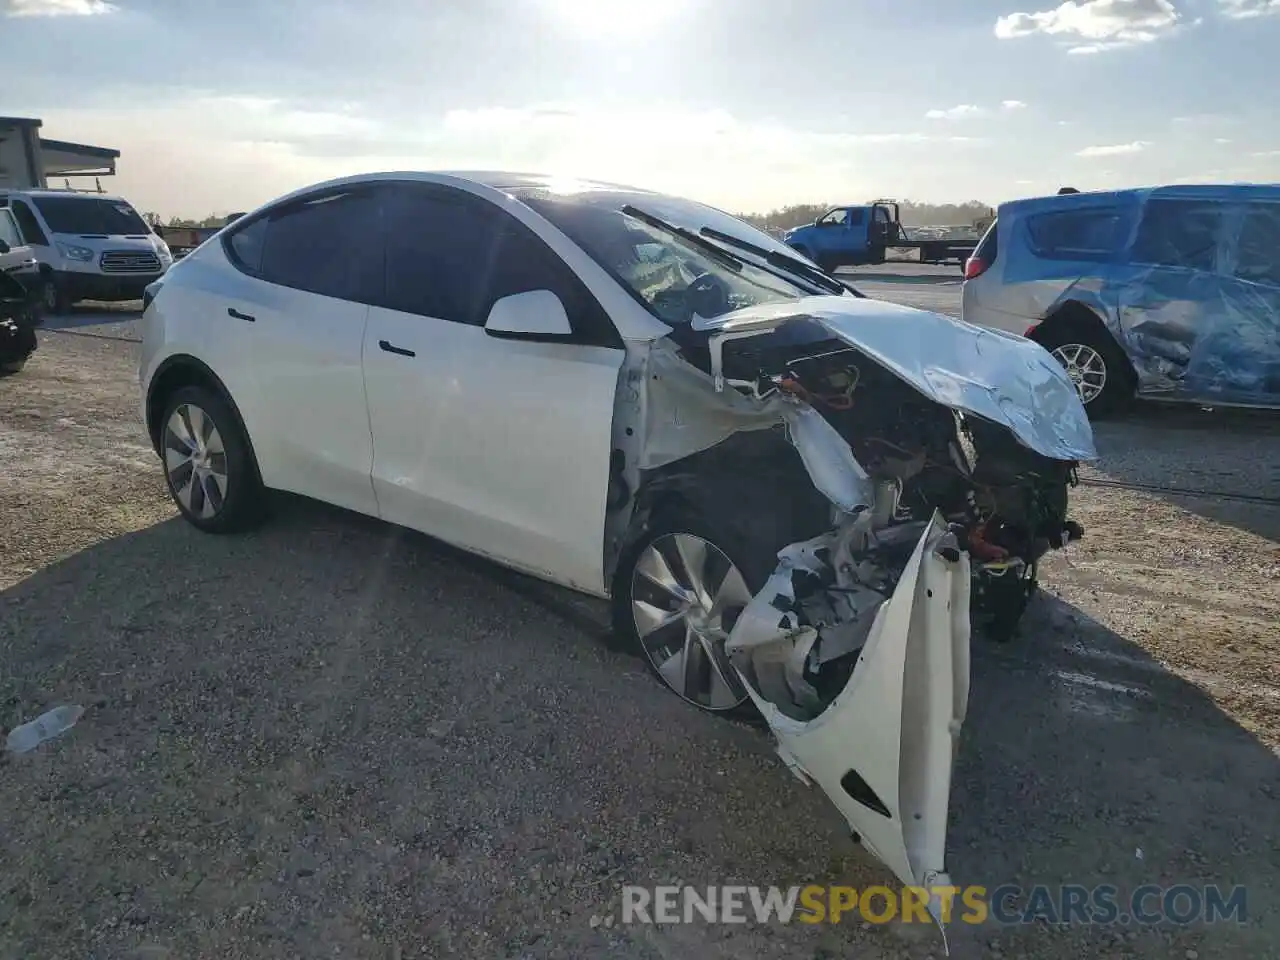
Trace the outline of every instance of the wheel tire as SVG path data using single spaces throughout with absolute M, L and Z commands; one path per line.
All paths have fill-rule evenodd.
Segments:
M 735 600 L 722 614 L 718 624 L 726 634 L 734 616 L 754 593 L 763 587 L 771 568 L 772 555 L 753 547 L 726 525 L 699 516 L 691 509 L 682 505 L 659 510 L 642 536 L 621 557 L 614 580 L 613 613 L 615 631 L 626 639 L 666 689 L 697 708 L 718 715 L 744 717 L 758 713 L 724 654 L 721 638 L 719 648 L 720 675 L 728 679 L 726 687 L 713 683 L 712 664 L 699 640 L 684 648 L 694 652 L 693 671 L 685 671 L 686 659 L 676 668 L 671 659 L 661 654 L 681 644 L 680 620 L 673 620 L 669 626 L 648 632 L 650 643 L 665 641 L 666 651 L 650 652 L 650 647 L 642 638 L 635 609 L 636 587 L 641 586 L 649 597 L 651 610 L 672 609 L 658 606 L 658 599 L 676 599 L 655 586 L 636 569 L 647 564 L 651 548 L 660 543 L 669 551 L 674 545 L 671 538 L 684 537 L 704 541 L 721 554 L 717 558 L 710 548 L 705 552 L 711 560 L 707 586 L 714 588 L 719 566 L 725 558 L 740 575 L 742 588 L 741 607 Z M 662 670 L 659 661 L 688 681 L 690 676 L 700 684 L 693 694 L 676 688 Z M 687 579 L 674 570 L 678 582 L 687 583 Z M 727 570 L 721 585 L 729 581 Z
M 73 304 L 62 287 L 53 275 L 45 275 L 41 289 L 41 311 L 44 315 L 65 313 L 70 310 Z
M 10 375 L 19 373 L 24 368 L 28 358 L 0 363 L 0 375 Z
M 1072 378 L 1081 394 L 1081 399 L 1090 418 L 1099 419 L 1120 413 L 1128 407 L 1133 398 L 1134 385 L 1129 365 L 1121 349 L 1109 335 L 1072 323 L 1049 331 L 1037 341 L 1070 373 L 1072 366 L 1065 357 L 1082 355 L 1076 348 L 1090 351 L 1101 362 L 1104 378 L 1101 391 L 1087 400 L 1079 379 L 1073 373 Z
M 202 386 L 187 386 L 177 390 L 166 401 L 160 425 L 159 445 L 167 489 L 185 519 L 203 532 L 218 534 L 238 532 L 255 527 L 265 517 L 265 493 L 247 437 L 238 418 L 221 396 Z M 187 427 L 187 436 L 199 428 L 193 408 L 212 425 L 212 432 L 204 429 L 207 472 L 192 467 L 185 474 L 192 479 L 182 485 L 182 452 L 188 453 L 187 463 L 202 458 L 189 456 L 193 448 L 174 427 Z M 222 469 L 222 483 L 218 482 L 218 467 Z M 221 446 L 221 457 L 216 453 L 215 446 Z M 201 481 L 198 487 L 191 482 L 197 478 Z M 212 442 L 215 435 L 220 444 Z

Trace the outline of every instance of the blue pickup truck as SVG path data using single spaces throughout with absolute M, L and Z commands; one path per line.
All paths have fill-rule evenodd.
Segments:
M 881 199 L 870 204 L 835 207 L 810 224 L 794 228 L 783 235 L 782 241 L 829 272 L 840 267 L 884 263 L 887 248 L 919 250 L 919 261 L 925 263 L 963 262 L 974 252 L 976 242 L 912 238 L 901 224 L 899 203 Z

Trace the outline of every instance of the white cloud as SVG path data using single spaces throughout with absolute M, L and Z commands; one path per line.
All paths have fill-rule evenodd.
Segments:
M 1040 34 L 1063 37 L 1071 43 L 1070 53 L 1088 54 L 1156 40 L 1172 31 L 1181 22 L 1181 16 L 1171 0 L 1067 0 L 1056 8 L 1034 12 L 1017 12 L 998 18 L 995 27 L 996 38 L 1008 39 Z
M 967 104 L 963 104 L 945 109 L 931 109 L 925 115 L 927 119 L 940 120 L 949 120 L 970 119 L 985 116 L 987 111 L 977 105 Z
M 929 196 L 965 195 L 973 184 L 963 162 L 938 170 L 937 150 L 968 156 L 982 141 L 905 129 L 845 133 L 658 102 L 629 108 L 542 104 L 453 110 L 443 114 L 380 116 L 372 110 L 323 105 L 299 105 L 266 97 L 224 97 L 177 91 L 173 100 L 119 109 L 43 110 L 45 135 L 121 149 L 122 155 L 111 189 L 166 217 L 250 209 L 278 194 L 335 176 L 379 170 L 432 169 L 513 169 L 602 179 L 668 191 L 730 209 L 760 209 L 833 197 L 902 195 L 924 183 Z M 139 104 L 138 91 L 121 90 L 120 102 Z M 637 137 L 636 130 L 663 129 L 664 138 Z M 885 145 L 892 145 L 892 162 L 885 162 Z
M 1219 0 L 1220 9 L 1223 16 L 1232 19 L 1248 19 L 1265 16 L 1280 14 L 1280 0 Z
M 3 12 L 6 17 L 45 17 L 68 16 L 88 16 L 112 13 L 118 8 L 105 0 L 0 0 L 3 4 Z
M 1102 145 L 1090 146 L 1077 151 L 1076 156 L 1086 158 L 1106 157 L 1135 154 L 1143 151 L 1150 144 L 1145 141 L 1134 141 L 1129 143 L 1110 145 Z
M 1255 151 L 1250 153 L 1250 156 L 1256 158 L 1275 158 L 1280 157 L 1280 150 L 1266 150 L 1262 151 Z
M 1229 138 L 1215 138 L 1214 143 L 1221 145 L 1231 144 L 1233 141 Z
M 932 109 L 926 112 L 925 117 L 931 120 L 952 120 L 977 119 L 991 115 L 994 111 L 986 107 L 973 104 L 962 104 L 944 109 Z M 1010 99 L 1002 101 L 999 107 L 1000 112 L 1010 112 L 1025 109 L 1028 105 L 1021 100 Z

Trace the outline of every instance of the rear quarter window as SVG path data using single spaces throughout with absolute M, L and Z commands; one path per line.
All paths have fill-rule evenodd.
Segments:
M 988 266 L 995 262 L 999 252 L 998 235 L 998 220 L 994 220 L 982 237 L 974 252 L 973 257 L 986 263 Z
M 1119 210 L 1112 208 L 1093 208 L 1091 209 L 1047 212 L 1030 216 L 1027 221 L 1028 242 L 1033 254 L 1046 259 L 1100 261 L 1109 260 L 1122 242 L 1123 217 Z

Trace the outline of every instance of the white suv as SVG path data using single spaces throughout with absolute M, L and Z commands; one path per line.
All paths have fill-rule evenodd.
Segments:
M 58 312 L 79 300 L 122 301 L 141 299 L 146 286 L 162 276 L 174 260 L 167 246 L 127 201 L 115 196 L 59 190 L 0 190 L 0 208 L 8 208 L 40 264 L 43 303 L 48 312 Z
M 908 884 L 944 884 L 945 833 L 954 745 L 967 704 L 971 587 L 984 605 L 1021 604 L 1041 552 L 1079 532 L 1064 516 L 1074 463 L 1093 457 L 1092 431 L 1064 370 L 1041 347 L 934 315 L 865 299 L 746 223 L 697 203 L 637 190 L 516 175 L 382 174 L 343 179 L 297 192 L 240 219 L 180 262 L 148 292 L 141 359 L 142 413 L 176 505 L 194 526 L 213 533 L 242 528 L 262 517 L 264 487 L 291 491 L 407 526 L 564 586 L 612 600 L 617 625 L 664 684 L 693 705 L 717 712 L 756 707 L 770 723 L 788 765 L 825 791 L 857 834 Z

